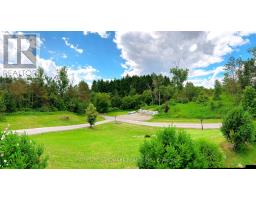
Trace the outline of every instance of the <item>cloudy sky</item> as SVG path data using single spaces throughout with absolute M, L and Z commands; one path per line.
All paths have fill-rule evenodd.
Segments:
M 222 80 L 223 76 L 223 67 L 225 63 L 230 56 L 241 57 L 245 59 L 249 57 L 247 50 L 252 47 L 256 47 L 256 35 L 252 32 L 206 32 L 192 31 L 180 32 L 176 31 L 162 32 L 103 32 L 92 32 L 88 31 L 74 32 L 36 32 L 40 37 L 38 41 L 40 53 L 37 56 L 37 65 L 43 67 L 48 75 L 54 75 L 57 69 L 63 66 L 67 66 L 69 74 L 74 83 L 84 80 L 90 84 L 96 79 L 103 79 L 108 80 L 121 77 L 127 74 L 132 75 L 140 75 L 154 73 L 161 73 L 168 76 L 170 67 L 179 66 L 189 69 L 189 80 L 196 85 L 202 85 L 206 87 L 212 87 L 216 79 Z M 3 48 L 0 48 L 0 70 L 2 70 L 3 56 Z M 3 39 L 4 31 L 0 35 L 0 45 L 3 46 Z M 13 52 L 15 55 L 15 48 Z

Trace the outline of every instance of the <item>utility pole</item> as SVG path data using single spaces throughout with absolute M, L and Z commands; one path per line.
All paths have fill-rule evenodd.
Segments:
M 203 119 L 200 119 L 201 123 L 201 129 L 204 130 L 203 123 Z

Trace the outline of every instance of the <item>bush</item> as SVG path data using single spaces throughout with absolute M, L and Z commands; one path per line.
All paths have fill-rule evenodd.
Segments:
M 157 137 L 147 141 L 141 146 L 140 151 L 140 157 L 138 163 L 139 168 L 153 169 L 182 168 L 218 168 L 222 167 L 223 160 L 223 156 L 221 152 L 213 145 L 209 144 L 205 142 L 196 142 L 191 139 L 189 135 L 182 131 L 177 132 L 176 128 L 167 128 L 158 133 Z
M 256 91 L 253 87 L 249 86 L 245 88 L 244 93 L 242 100 L 242 104 L 244 109 L 251 113 L 255 118 L 256 116 Z
M 152 94 L 151 90 L 145 90 L 142 95 L 142 99 L 145 104 L 150 105 L 152 102 Z
M 38 111 L 43 112 L 49 112 L 50 110 L 51 109 L 47 106 L 45 105 L 41 107 L 38 109 Z
M 170 108 L 169 106 L 169 102 L 165 102 L 163 105 L 163 109 L 165 113 L 168 113 Z
M 90 125 L 90 127 L 95 124 L 97 116 L 97 112 L 96 109 L 93 104 L 90 103 L 87 108 L 86 110 L 87 120 L 87 121 Z
M 189 99 L 185 97 L 177 97 L 176 101 L 178 102 L 176 103 L 180 103 L 185 104 L 189 102 Z
M 210 103 L 210 108 L 212 111 L 216 110 L 218 105 L 213 101 L 210 101 L 209 105 Z
M 196 102 L 199 104 L 203 104 L 207 103 L 209 99 L 208 96 L 204 95 L 206 94 L 201 94 L 197 97 Z
M 122 105 L 121 108 L 124 109 L 139 109 L 142 104 L 142 97 L 139 95 L 135 95 L 133 96 L 127 96 L 123 97 L 122 101 Z
M 202 157 L 202 162 L 201 162 L 204 166 L 201 168 L 222 168 L 224 163 L 224 158 L 222 152 L 219 151 L 218 146 L 215 145 L 211 143 L 204 141 L 199 141 L 197 145 L 198 145 L 199 151 Z
M 26 135 L 22 135 L 20 136 L 9 131 L 3 131 L 1 132 L 0 133 L 0 168 L 17 169 L 36 169 L 45 168 L 47 165 L 47 157 L 43 156 L 43 147 L 39 145 L 38 145 L 27 136 Z
M 78 114 L 85 114 L 85 109 L 86 107 L 84 103 L 80 103 L 78 102 L 75 107 L 74 112 Z
M 122 99 L 118 96 L 113 96 L 111 99 L 111 104 L 112 108 L 120 108 L 122 104 Z
M 108 94 L 104 93 L 97 93 L 95 96 L 95 98 L 94 103 L 96 107 L 98 112 L 103 113 L 107 113 L 109 110 L 111 104 L 110 100 L 110 96 Z
M 255 130 L 252 119 L 249 113 L 245 111 L 241 108 L 235 108 L 228 113 L 224 119 L 222 125 L 221 130 L 226 139 L 233 144 L 234 144 L 234 149 L 235 151 L 239 151 L 243 149 L 246 143 L 249 143 L 254 141 L 255 135 Z

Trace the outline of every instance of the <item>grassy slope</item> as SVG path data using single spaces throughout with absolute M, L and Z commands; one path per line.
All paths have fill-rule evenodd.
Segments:
M 157 132 L 158 128 L 138 126 L 134 125 L 109 123 L 107 124 L 101 125 L 89 130 L 89 128 L 63 132 L 59 133 L 54 133 L 31 136 L 35 141 L 44 145 L 46 149 L 46 152 L 49 156 L 49 168 L 127 168 L 137 168 L 136 161 L 139 154 L 139 146 L 143 143 L 145 134 L 149 134 L 153 135 Z M 240 164 L 256 164 L 256 146 L 251 146 L 247 152 L 240 154 L 236 154 L 232 152 L 230 145 L 227 143 L 219 130 L 204 130 L 204 131 L 192 129 L 188 129 L 187 132 L 195 139 L 204 139 L 221 146 L 226 155 L 226 167 L 236 167 Z
M 198 122 L 201 118 L 205 119 L 204 122 L 220 122 L 222 117 L 233 107 L 234 107 L 234 104 L 230 97 L 226 96 L 222 96 L 222 100 L 219 102 L 223 105 L 219 107 L 214 109 L 211 109 L 210 103 L 203 104 L 199 104 L 195 102 L 191 102 L 184 104 L 180 103 L 176 103 L 175 105 L 170 104 L 170 109 L 168 113 L 160 112 L 160 114 L 154 116 L 152 120 L 150 121 L 173 121 L 194 122 Z
M 4 128 L 8 127 L 8 123 L 10 125 L 9 128 L 10 129 L 14 130 L 28 128 L 47 127 L 54 126 L 67 125 L 80 124 L 85 123 L 86 118 L 85 115 L 79 115 L 69 112 L 19 112 L 21 113 L 6 114 L 4 118 L 0 123 L 0 130 L 4 129 Z M 102 120 L 103 118 L 98 116 L 98 120 Z M 65 119 L 66 116 L 70 117 L 68 118 L 70 119 Z
M 125 110 L 118 110 L 116 111 L 112 111 L 107 113 L 106 115 L 109 116 L 115 116 L 128 114 L 129 111 Z

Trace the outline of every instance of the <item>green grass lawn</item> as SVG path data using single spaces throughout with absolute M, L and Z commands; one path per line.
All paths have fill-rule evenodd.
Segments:
M 115 116 L 128 114 L 129 111 L 125 110 L 118 110 L 116 111 L 112 111 L 107 113 L 106 115 L 109 116 Z
M 168 113 L 160 112 L 160 114 L 155 116 L 156 120 L 158 118 L 166 119 L 171 118 L 187 118 L 192 119 L 190 118 L 199 119 L 201 118 L 206 119 L 219 119 L 223 117 L 230 109 L 232 105 L 224 105 L 220 108 L 212 109 L 211 108 L 209 104 L 199 104 L 195 102 L 190 102 L 185 104 L 179 103 L 173 104 L 175 105 L 170 105 L 170 109 Z
M 55 126 L 66 125 L 70 125 L 86 123 L 86 119 L 85 115 L 79 115 L 69 112 L 22 112 L 18 113 L 6 114 L 0 122 L 0 130 L 2 130 L 7 127 L 9 123 L 9 129 L 15 130 L 20 129 L 31 128 L 46 127 Z M 103 119 L 100 115 L 97 120 L 103 120 Z
M 97 126 L 92 129 L 88 128 L 56 133 L 51 133 L 32 136 L 30 137 L 37 142 L 44 145 L 46 153 L 49 157 L 49 164 L 48 168 L 90 168 L 94 169 L 123 168 L 137 168 L 137 159 L 139 155 L 139 148 L 145 139 L 145 134 L 155 135 L 160 128 L 157 128 L 133 125 L 121 123 L 110 123 Z M 187 132 L 194 139 L 204 139 L 218 145 L 226 155 L 226 167 L 238 167 L 240 163 L 241 165 L 249 164 L 256 164 L 256 146 L 251 146 L 246 152 L 238 154 L 233 152 L 230 145 L 227 143 L 219 130 L 204 130 L 188 129 Z
M 200 119 L 190 118 L 167 118 L 155 116 L 151 119 L 147 121 L 152 122 L 178 122 L 183 123 L 181 122 L 196 123 L 201 123 Z M 205 119 L 204 118 L 203 123 L 218 123 L 222 122 L 222 119 Z
M 49 168 L 136 168 L 136 160 L 138 156 L 140 143 L 141 145 L 144 140 L 144 136 L 146 133 L 150 134 L 154 134 L 155 130 L 154 128 L 124 124 L 119 124 L 110 123 L 97 126 L 92 129 L 88 128 L 57 133 L 53 133 L 31 136 L 35 141 L 45 146 L 46 152 L 49 156 Z

